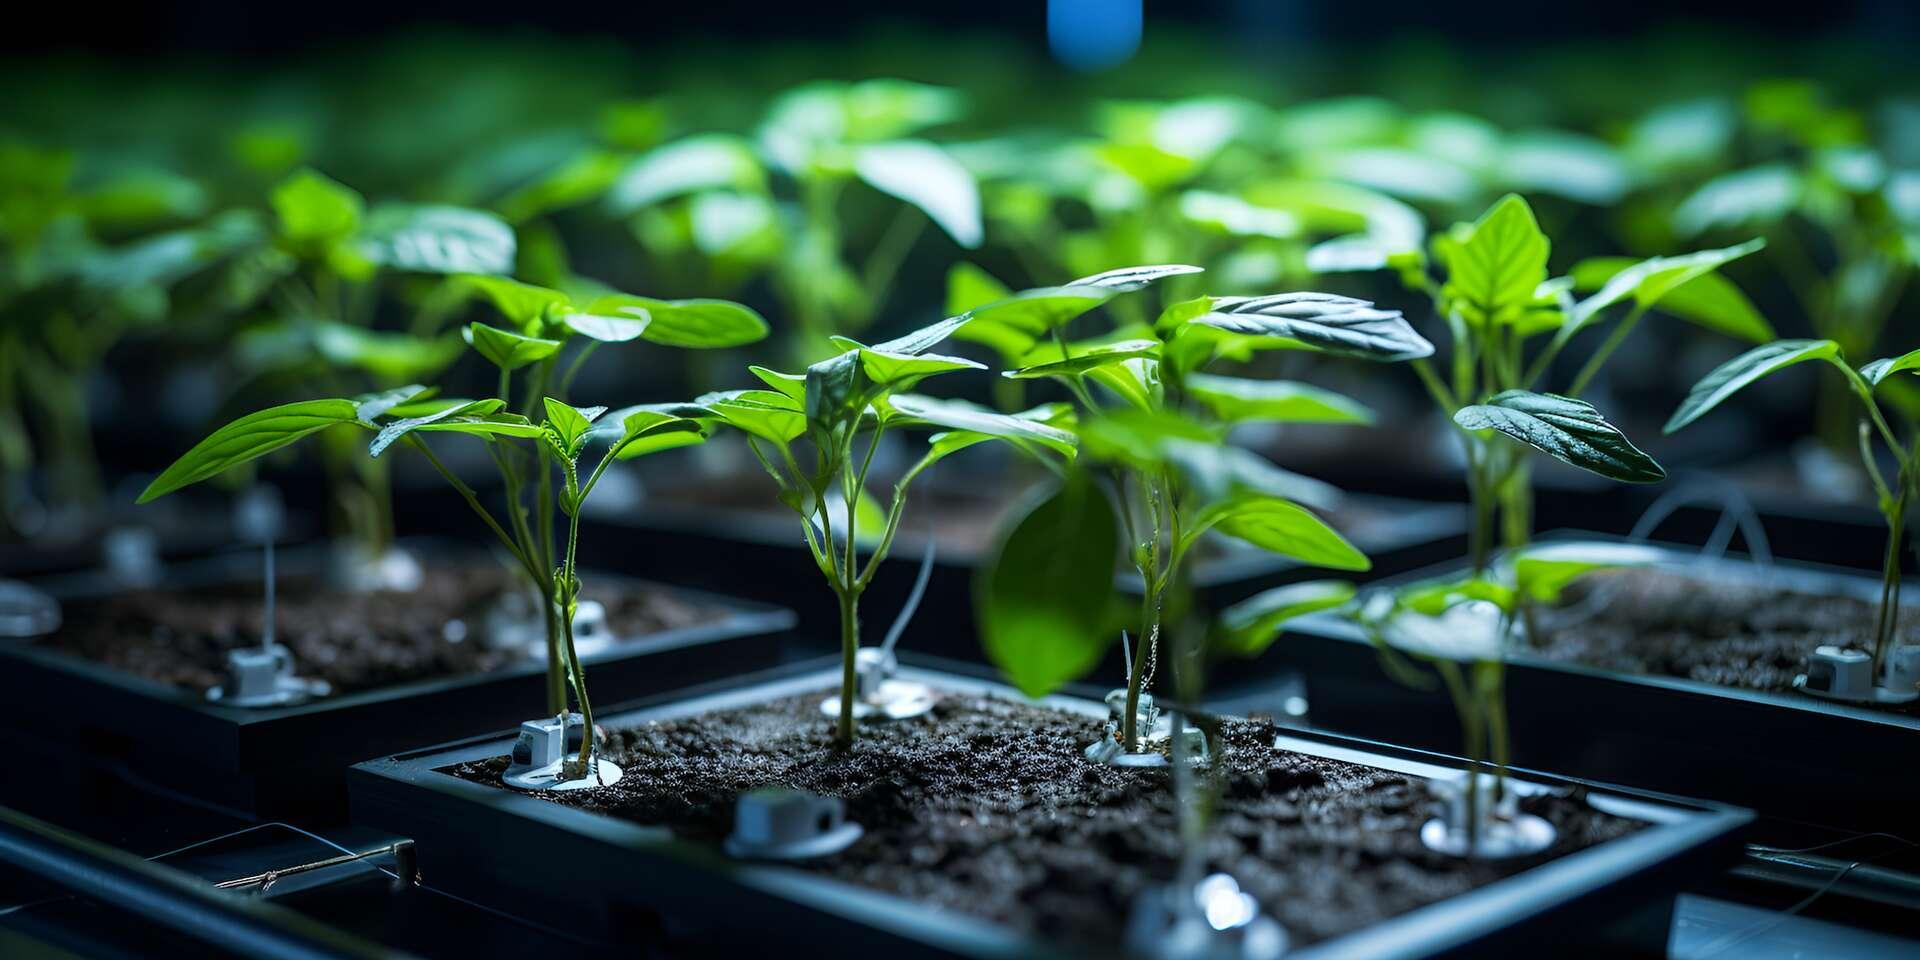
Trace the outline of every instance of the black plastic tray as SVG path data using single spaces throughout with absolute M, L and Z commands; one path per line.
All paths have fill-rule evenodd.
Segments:
M 1901 764 L 1920 751 L 1920 716 L 1867 709 L 1795 694 L 1751 691 L 1673 677 L 1634 675 L 1546 660 L 1519 650 L 1509 655 L 1506 692 L 1516 765 L 1737 804 L 1766 816 L 1861 831 L 1910 832 L 1916 793 Z M 1316 615 L 1294 622 L 1267 654 L 1304 674 L 1311 721 L 1317 727 L 1427 749 L 1457 749 L 1458 718 L 1445 691 L 1416 691 L 1389 678 L 1361 630 L 1334 616 Z M 1879 578 L 1801 563 L 1776 562 L 1773 582 L 1798 591 L 1850 593 L 1877 600 Z M 1687 548 L 1669 547 L 1676 569 L 1695 574 L 1754 578 L 1759 569 L 1744 557 L 1702 558 Z M 1459 574 L 1458 561 L 1398 578 L 1405 583 Z M 1611 538 L 1559 530 L 1542 542 Z
M 837 601 L 808 553 L 797 518 L 783 512 L 732 510 L 674 512 L 664 498 L 646 509 L 613 517 L 585 514 L 584 521 L 600 528 L 583 536 L 582 557 L 628 573 L 712 590 L 738 593 L 795 610 L 806 636 L 829 639 L 838 635 Z M 1388 576 L 1460 555 L 1465 549 L 1466 509 L 1458 505 L 1358 496 L 1353 500 L 1400 516 L 1400 521 L 1355 535 L 1355 545 L 1374 561 L 1368 577 Z M 982 662 L 972 595 L 974 579 L 983 557 L 937 548 L 932 572 L 907 643 L 914 652 L 965 661 Z M 1288 559 L 1246 547 L 1196 565 L 1193 579 L 1201 604 L 1214 611 L 1268 588 L 1317 576 L 1343 576 L 1300 566 Z M 910 509 L 886 561 L 861 601 L 863 637 L 874 644 L 909 596 L 927 543 Z M 650 551 L 611 553 L 608 545 L 631 539 L 633 531 L 644 531 Z M 1119 589 L 1139 593 L 1138 576 L 1120 575 Z M 1113 673 L 1123 677 L 1116 643 Z
M 783 945 L 830 944 L 843 955 L 1007 957 L 1045 955 L 1058 951 L 1008 929 L 791 868 L 739 863 L 705 847 L 676 840 L 664 828 L 646 827 L 436 772 L 449 765 L 503 754 L 512 742 L 501 734 L 356 765 L 349 780 L 355 822 L 416 839 L 422 871 L 464 895 L 574 922 L 630 941 L 636 950 L 658 947 L 683 955 L 754 956 Z M 1304 958 L 1404 958 L 1472 954 L 1561 944 L 1570 929 L 1586 944 L 1613 930 L 1637 945 L 1664 951 L 1673 896 L 1685 884 L 1733 862 L 1747 811 L 1595 787 L 1596 802 L 1652 823 L 1627 837 L 1560 858 L 1513 877 L 1289 955 Z M 658 698 L 607 719 L 616 727 L 756 702 L 833 684 L 838 668 L 799 665 L 778 673 Z M 1451 759 L 1316 732 L 1283 736 L 1281 746 L 1428 776 L 1459 769 Z M 910 669 L 905 674 L 946 689 L 1016 695 L 996 684 L 954 674 Z M 1107 714 L 1098 702 L 1056 696 L 1046 703 L 1094 717 Z M 1517 772 L 1517 779 L 1549 787 L 1570 786 L 1572 781 Z
M 416 681 L 284 707 L 249 709 L 211 703 L 190 692 L 113 669 L 70 654 L 25 643 L 0 642 L 0 722 L 43 741 L 70 744 L 155 783 L 240 813 L 260 816 L 337 814 L 344 810 L 344 770 L 355 761 L 518 722 L 545 713 L 545 662 L 535 659 L 497 671 Z M 794 614 L 772 606 L 673 586 L 665 589 L 728 611 L 722 619 L 624 641 L 584 659 L 593 692 L 611 702 L 694 684 L 779 661 Z M 176 569 L 174 583 L 183 587 L 259 576 L 257 553 L 212 558 Z M 290 573 L 319 563 L 319 551 L 290 551 L 282 570 Z M 606 575 L 587 574 L 587 583 L 610 582 Z

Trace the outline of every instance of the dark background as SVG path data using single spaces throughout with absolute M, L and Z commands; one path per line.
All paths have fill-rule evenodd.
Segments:
M 1038 49 L 1044 48 L 1044 0 L 787 0 L 705 0 L 669 3 L 530 3 L 525 0 L 476 0 L 444 4 L 371 0 L 320 0 L 302 3 L 267 0 L 219 0 L 205 3 L 24 3 L 7 12 L 0 48 L 10 54 L 77 52 L 149 56 L 275 57 L 398 32 L 442 28 L 528 31 L 615 39 L 640 47 L 689 38 L 831 40 L 851 37 L 877 25 L 932 28 L 997 29 Z M 1384 35 L 1435 34 L 1455 42 L 1496 44 L 1548 40 L 1588 40 L 1677 26 L 1733 37 L 1758 34 L 1789 40 L 1844 33 L 1912 53 L 1920 34 L 1920 5 L 1906 0 L 1835 0 L 1798 4 L 1729 0 L 1681 0 L 1665 3 L 1597 2 L 1373 0 L 1362 2 L 1284 2 L 1280 0 L 1187 0 L 1147 3 L 1147 21 L 1218 30 L 1241 46 L 1262 41 L 1359 41 Z

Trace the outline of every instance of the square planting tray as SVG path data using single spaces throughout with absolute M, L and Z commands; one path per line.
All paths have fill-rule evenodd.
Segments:
M 833 637 L 839 628 L 836 601 L 805 546 L 796 516 L 783 512 L 732 509 L 631 511 L 612 516 L 585 514 L 588 523 L 643 532 L 655 548 L 641 555 L 622 555 L 620 570 L 716 591 L 739 590 L 756 599 L 796 610 L 807 636 Z M 1385 576 L 1429 565 L 1460 554 L 1465 548 L 1466 513 L 1464 506 L 1356 495 L 1347 498 L 1375 518 L 1349 534 L 1357 547 L 1374 561 L 1373 571 L 1359 576 Z M 972 591 L 977 573 L 986 556 L 938 543 L 931 573 L 907 645 L 915 653 L 971 662 L 982 662 Z M 1194 564 L 1191 572 L 1199 603 L 1214 611 L 1269 588 L 1329 574 L 1241 544 Z M 877 640 L 910 595 L 926 547 L 925 518 L 910 504 L 887 561 L 861 600 L 862 628 Z M 597 559 L 592 544 L 621 542 L 625 536 L 584 535 L 582 558 Z M 1141 588 L 1137 575 L 1118 575 L 1118 588 L 1137 596 Z M 1117 641 L 1111 657 L 1112 674 L 1124 676 Z
M 338 815 L 344 808 L 343 774 L 352 762 L 517 722 L 545 712 L 545 660 L 532 658 L 497 670 L 407 682 L 279 707 L 245 708 L 215 703 L 193 692 L 131 674 L 66 652 L 17 641 L 0 641 L 0 723 L 37 742 L 72 747 L 75 760 L 94 762 L 243 815 Z M 790 610 L 674 586 L 672 594 L 725 611 L 715 620 L 620 641 L 583 659 L 592 692 L 611 701 L 696 684 L 739 671 L 780 663 L 785 635 L 795 622 Z M 258 580 L 260 556 L 250 551 L 181 565 L 170 571 L 169 585 L 182 588 Z M 282 550 L 282 575 L 322 570 L 324 549 Z M 87 595 L 91 580 L 83 578 L 49 591 L 68 598 Z M 587 573 L 587 584 L 639 581 Z M 435 556 L 449 552 L 446 545 L 429 541 L 422 552 Z
M 711 847 L 677 839 L 665 828 L 644 826 L 440 772 L 451 765 L 502 756 L 513 742 L 504 734 L 358 764 L 349 783 L 355 822 L 416 839 L 423 874 L 465 896 L 539 917 L 559 917 L 624 948 L 720 956 L 762 955 L 799 944 L 832 944 L 843 956 L 1057 956 L 1061 949 L 1002 926 L 795 868 L 735 861 Z M 1675 892 L 1732 861 L 1749 815 L 1744 810 L 1606 788 L 1516 771 L 1522 790 L 1591 786 L 1594 806 L 1647 823 L 1628 835 L 1574 852 L 1372 926 L 1288 953 L 1299 958 L 1415 958 L 1541 947 L 1553 954 L 1573 930 L 1584 943 L 1615 942 L 1664 951 Z M 604 719 L 614 729 L 764 702 L 833 685 L 835 668 L 800 664 L 766 675 L 655 698 Z M 1455 759 L 1325 734 L 1289 732 L 1275 747 L 1429 777 L 1456 774 Z M 944 691 L 1018 698 L 1008 687 L 956 674 L 908 667 L 901 674 Z M 1090 700 L 1052 696 L 1041 704 L 1093 718 L 1105 718 L 1106 706 Z
M 1521 649 L 1508 654 L 1506 689 L 1515 765 L 1749 807 L 1765 817 L 1864 832 L 1909 833 L 1917 800 L 1909 763 L 1920 750 L 1920 713 L 1874 710 L 1790 692 L 1754 691 L 1676 677 L 1631 674 L 1550 660 Z M 1423 749 L 1458 749 L 1458 720 L 1445 690 L 1420 691 L 1388 677 L 1364 632 L 1339 617 L 1316 614 L 1293 622 L 1267 652 L 1305 676 L 1309 717 L 1316 727 Z M 1766 582 L 1794 592 L 1848 595 L 1878 602 L 1879 577 L 1796 562 L 1775 562 Z M 1668 555 L 1659 565 L 1679 573 L 1751 582 L 1763 577 L 1763 569 L 1744 557 L 1704 558 L 1687 548 L 1663 546 Z M 1402 584 L 1460 575 L 1462 560 L 1389 580 Z M 1543 544 L 1614 539 L 1560 530 L 1539 539 Z

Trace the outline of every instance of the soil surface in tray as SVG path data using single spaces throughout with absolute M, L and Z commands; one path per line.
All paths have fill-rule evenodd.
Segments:
M 539 797 L 647 824 L 665 825 L 683 838 L 716 846 L 730 832 L 735 797 L 758 786 L 785 785 L 844 798 L 849 818 L 865 826 L 865 835 L 846 851 L 803 867 L 943 910 L 971 915 L 1088 952 L 1114 954 L 1134 900 L 1143 889 L 1173 877 L 1181 850 L 1167 771 L 1099 766 L 1081 755 L 1097 728 L 1089 718 L 1000 699 L 947 694 L 930 715 L 913 721 L 866 727 L 850 752 L 831 746 L 831 725 L 817 710 L 823 693 L 610 732 L 606 754 L 626 770 L 622 781 L 603 787 Z M 1557 845 L 1538 857 L 1500 863 L 1460 861 L 1426 851 L 1415 834 L 1432 809 L 1424 781 L 1398 773 L 1273 749 L 1277 728 L 1265 721 L 1226 720 L 1220 730 L 1228 749 L 1211 774 L 1221 793 L 1208 866 L 1230 872 L 1301 943 L 1332 937 L 1476 888 L 1555 857 L 1627 834 L 1641 824 L 1599 813 L 1571 795 L 1529 799 L 1526 806 L 1559 827 Z M 498 786 L 505 757 L 449 768 L 462 778 Z
M 327 680 L 335 695 L 437 677 L 495 670 L 523 661 L 523 656 L 487 647 L 482 638 L 487 611 L 508 591 L 520 589 L 520 580 L 498 567 L 476 566 L 465 568 L 428 567 L 418 591 L 353 593 L 331 589 L 318 577 L 281 577 L 276 602 L 276 640 L 291 650 L 297 674 Z M 265 610 L 259 581 L 179 591 L 139 591 L 65 604 L 63 629 L 37 642 L 148 679 L 200 692 L 223 683 L 227 650 L 258 644 Z M 666 591 L 596 590 L 589 580 L 584 597 L 603 603 L 616 636 L 636 637 L 720 618 L 726 611 L 694 603 Z
M 1680 677 L 1720 685 L 1761 691 L 1791 691 L 1794 677 L 1806 671 L 1808 655 L 1820 644 L 1867 647 L 1872 641 L 1877 605 L 1852 597 L 1801 593 L 1755 585 L 1688 577 L 1669 570 L 1625 569 L 1588 574 L 1569 587 L 1563 606 L 1539 613 L 1537 621 L 1542 637 L 1531 648 L 1539 656 L 1627 673 Z M 1897 642 L 1920 643 L 1920 609 L 1909 603 L 1903 607 Z

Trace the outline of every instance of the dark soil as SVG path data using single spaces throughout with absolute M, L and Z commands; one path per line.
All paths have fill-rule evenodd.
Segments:
M 1806 672 L 1807 657 L 1819 645 L 1866 647 L 1871 641 L 1877 606 L 1851 597 L 1800 593 L 1750 584 L 1714 581 L 1653 569 L 1621 569 L 1588 574 L 1569 587 L 1563 607 L 1539 613 L 1536 624 L 1544 640 L 1536 640 L 1531 651 L 1540 656 L 1627 673 L 1677 677 L 1750 690 L 1789 691 L 1796 675 Z M 1900 642 L 1920 643 L 1920 607 L 1905 605 L 1899 629 Z M 1589 604 L 1598 604 L 1598 613 L 1586 616 Z
M 487 646 L 480 635 L 488 608 L 507 590 L 519 589 L 519 578 L 499 567 L 471 566 L 464 568 L 429 567 L 418 591 L 351 593 L 330 589 L 319 577 L 281 577 L 276 604 L 276 640 L 291 650 L 299 675 L 327 680 L 336 695 L 436 677 L 489 671 L 513 665 L 522 658 Z M 36 642 L 151 680 L 199 692 L 223 683 L 227 650 L 258 644 L 265 611 L 259 582 L 196 589 L 140 591 L 63 604 L 65 624 L 57 633 Z M 664 591 L 596 590 L 589 580 L 585 598 L 602 601 L 616 636 L 635 637 L 710 621 L 725 613 Z M 447 629 L 452 620 L 466 628 Z
M 1088 952 L 1114 954 L 1135 897 L 1146 887 L 1172 878 L 1180 851 L 1167 771 L 1097 766 L 1080 753 L 1097 731 L 1088 718 L 1005 700 L 945 695 L 927 719 L 867 727 L 851 751 L 836 751 L 817 705 L 821 694 L 610 732 L 607 754 L 627 772 L 616 785 L 541 797 L 638 822 L 666 826 L 685 839 L 715 845 L 730 831 L 735 797 L 758 786 L 785 785 L 840 797 L 867 833 L 846 852 L 805 865 L 808 869 L 940 909 L 964 913 Z M 1537 798 L 1527 804 L 1561 831 L 1556 847 L 1538 857 L 1503 863 L 1461 861 L 1427 852 L 1415 835 L 1431 811 L 1423 781 L 1393 772 L 1273 749 L 1277 728 L 1265 721 L 1226 720 L 1220 732 L 1228 748 L 1213 774 L 1221 792 L 1208 866 L 1230 872 L 1301 943 L 1332 937 L 1479 887 L 1539 863 L 1634 831 L 1640 824 L 1596 812 L 1571 795 Z M 451 767 L 453 775 L 497 786 L 505 758 Z

